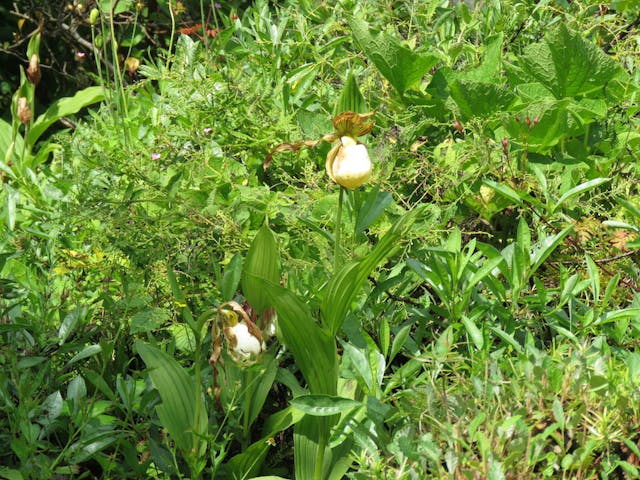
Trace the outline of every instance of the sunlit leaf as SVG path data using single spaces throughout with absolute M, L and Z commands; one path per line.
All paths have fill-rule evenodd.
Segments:
M 374 35 L 369 32 L 369 25 L 360 19 L 352 18 L 350 24 L 354 37 L 367 56 L 376 66 L 383 76 L 387 79 L 401 96 L 409 89 L 418 87 L 424 75 L 440 60 L 435 54 L 417 53 L 401 45 L 397 39 L 383 33 Z

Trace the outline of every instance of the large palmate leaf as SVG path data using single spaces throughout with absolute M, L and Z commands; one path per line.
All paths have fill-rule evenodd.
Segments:
M 598 96 L 598 92 L 604 93 L 604 89 L 607 83 L 621 72 L 621 67 L 616 61 L 609 57 L 596 46 L 584 39 L 580 33 L 570 31 L 563 22 L 558 27 L 546 35 L 541 42 L 531 45 L 526 48 L 523 56 L 518 59 L 518 63 L 521 70 L 518 75 L 524 77 L 520 83 L 533 80 L 542 84 L 557 98 L 581 96 Z
M 493 83 L 482 82 L 466 80 L 454 80 L 449 85 L 450 95 L 460 110 L 461 116 L 464 119 L 489 116 L 497 112 L 506 110 L 513 102 L 515 98 L 515 94 L 506 87 Z
M 375 65 L 383 76 L 387 79 L 401 96 L 410 89 L 418 86 L 423 77 L 439 60 L 437 56 L 433 54 L 417 53 L 401 45 L 396 38 L 383 34 L 372 35 L 366 22 L 355 18 L 350 21 L 351 29 L 356 40 L 367 56 Z
M 183 452 L 190 453 L 202 452 L 207 443 L 202 439 L 208 426 L 208 419 L 205 407 L 197 408 L 195 380 L 183 369 L 175 359 L 153 346 L 137 341 L 136 349 L 148 368 L 150 377 L 162 400 L 161 404 L 156 407 L 159 419 L 177 445 Z
M 584 134 L 586 126 L 606 116 L 606 105 L 603 100 L 585 99 L 577 100 L 570 98 L 564 98 L 560 100 L 545 100 L 528 104 L 515 115 L 511 114 L 503 116 L 503 124 L 510 137 L 519 143 L 525 144 L 530 151 L 544 153 L 565 138 Z M 535 119 L 535 123 L 528 124 L 523 120 L 527 117 Z

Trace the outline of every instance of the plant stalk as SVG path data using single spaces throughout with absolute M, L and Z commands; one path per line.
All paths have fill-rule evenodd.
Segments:
M 315 467 L 314 472 L 314 480 L 323 480 L 322 473 L 323 475 L 323 468 L 325 452 L 328 439 L 327 436 L 327 422 L 326 418 L 320 418 L 319 431 L 318 446 L 318 450 L 317 454 Z
M 336 221 L 334 233 L 334 273 L 338 269 L 340 264 L 341 250 L 341 240 L 342 218 L 342 213 L 344 197 L 344 192 L 345 188 L 341 186 L 340 189 L 338 203 L 338 207 L 336 215 Z

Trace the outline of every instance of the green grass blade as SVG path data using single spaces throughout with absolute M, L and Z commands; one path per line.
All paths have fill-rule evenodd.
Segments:
M 566 192 L 560 197 L 552 210 L 552 213 L 555 213 L 560 207 L 565 202 L 571 198 L 575 197 L 587 191 L 595 188 L 607 182 L 611 181 L 611 178 L 596 178 L 589 181 L 583 183 L 577 186 L 572 188 Z

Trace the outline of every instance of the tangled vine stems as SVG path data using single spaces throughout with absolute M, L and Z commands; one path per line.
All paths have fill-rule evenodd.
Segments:
M 599 269 L 605 274 L 611 277 L 616 276 L 610 269 L 605 266 L 605 264 L 624 258 L 631 256 L 637 252 L 629 252 L 631 253 L 616 256 L 608 259 L 594 260 L 594 262 Z M 547 226 L 557 233 L 561 230 L 554 225 L 541 213 L 532 205 L 524 199 L 523 204 Z M 635 282 L 621 277 L 619 280 L 620 283 L 634 292 L 640 292 L 640 287 Z M 582 254 L 587 254 L 586 250 L 573 238 L 567 235 L 567 239 L 573 248 Z

